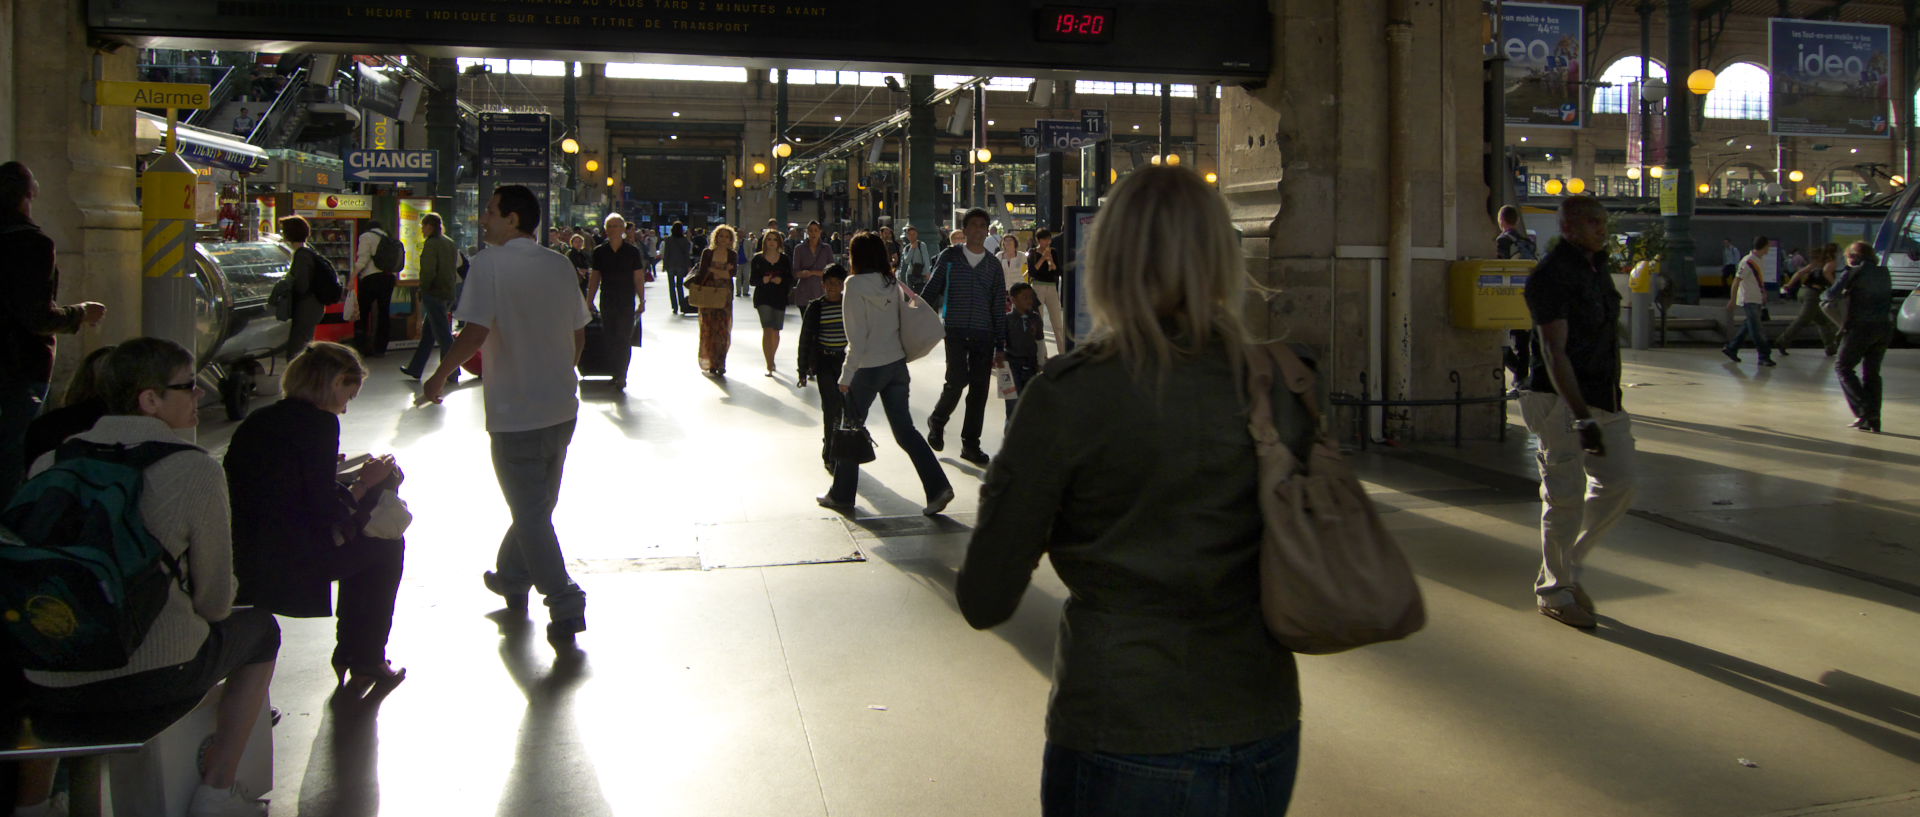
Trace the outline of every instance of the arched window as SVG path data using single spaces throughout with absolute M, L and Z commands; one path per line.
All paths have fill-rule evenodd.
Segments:
M 1703 115 L 1708 118 L 1746 120 L 1767 120 L 1770 115 L 1770 76 L 1766 68 L 1752 63 L 1740 62 L 1728 66 L 1717 74 L 1714 90 L 1706 95 Z
M 1620 59 L 1608 66 L 1598 79 L 1602 86 L 1595 89 L 1591 110 L 1595 113 L 1625 114 L 1630 112 L 1633 98 L 1634 85 L 1639 82 L 1641 70 L 1641 57 L 1629 56 Z M 1650 78 L 1666 79 L 1666 69 L 1657 61 L 1649 61 L 1647 71 Z

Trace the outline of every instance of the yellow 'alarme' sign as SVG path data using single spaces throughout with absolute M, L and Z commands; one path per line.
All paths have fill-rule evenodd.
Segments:
M 98 81 L 96 85 L 96 104 L 100 105 L 187 109 L 208 109 L 211 105 L 211 89 L 208 85 L 196 84 L 115 81 Z

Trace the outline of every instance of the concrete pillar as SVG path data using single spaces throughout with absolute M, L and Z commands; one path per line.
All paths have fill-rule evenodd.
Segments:
M 41 188 L 34 205 L 34 219 L 55 242 L 61 278 L 58 300 L 63 303 L 91 300 L 107 304 L 108 312 L 100 328 L 60 338 L 54 380 L 57 393 L 80 357 L 93 348 L 137 336 L 142 325 L 140 215 L 132 194 L 135 187 L 134 108 L 105 107 L 101 131 L 92 131 L 91 105 L 82 101 L 93 79 L 93 54 L 83 21 L 84 3 L 72 0 L 28 4 L 0 0 L 0 88 L 0 161 L 16 159 L 30 166 Z M 137 80 L 137 49 L 123 48 L 102 56 L 102 80 Z
M 743 137 L 743 171 L 740 176 L 748 183 L 742 192 L 741 203 L 742 209 L 741 224 L 758 229 L 763 228 L 767 219 L 775 217 L 770 170 L 771 162 L 768 147 L 773 142 L 774 126 L 772 118 L 764 113 L 748 116 L 744 124 Z M 751 167 L 756 162 L 769 163 L 769 173 L 754 174 Z
M 1573 141 L 1571 152 L 1571 177 L 1582 179 L 1586 184 L 1589 193 L 1596 189 L 1597 140 L 1590 136 L 1584 131 L 1570 131 L 1569 135 Z
M 913 75 L 908 78 L 908 86 L 910 118 L 907 129 L 908 149 L 903 164 L 905 170 L 908 223 L 919 228 L 922 239 L 938 247 L 935 227 L 941 220 L 938 214 L 938 181 L 935 170 L 935 126 L 933 108 L 927 102 L 934 92 L 932 75 Z
M 1405 344 L 1387 344 L 1389 209 L 1389 31 L 1387 1 L 1272 0 L 1275 52 L 1273 74 L 1256 90 L 1230 85 L 1222 101 L 1220 140 L 1223 190 L 1244 240 L 1250 274 L 1268 291 L 1254 301 L 1249 320 L 1257 335 L 1309 343 L 1322 355 L 1320 369 L 1332 391 L 1359 393 L 1362 371 L 1377 396 L 1382 382 L 1402 384 L 1393 398 L 1453 397 L 1449 372 L 1458 372 L 1466 394 L 1484 396 L 1500 391 L 1500 332 L 1454 329 L 1447 306 L 1447 266 L 1453 259 L 1489 255 L 1494 223 L 1481 207 L 1489 192 L 1481 176 L 1480 4 L 1464 0 L 1401 4 L 1399 32 L 1408 37 L 1405 97 L 1421 137 L 1405 145 L 1397 165 L 1406 185 L 1406 211 L 1418 216 L 1405 226 L 1407 275 Z M 1386 412 L 1385 431 L 1398 439 L 1430 439 L 1452 435 L 1451 409 Z M 1505 415 L 1489 405 L 1466 411 L 1467 436 L 1491 437 Z

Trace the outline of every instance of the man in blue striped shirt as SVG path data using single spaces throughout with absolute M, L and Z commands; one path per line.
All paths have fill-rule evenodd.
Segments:
M 984 468 L 990 459 L 980 446 L 992 367 L 1003 361 L 1007 298 L 1001 262 L 984 246 L 992 215 L 976 207 L 965 214 L 962 224 L 966 242 L 943 250 L 932 264 L 931 274 L 921 294 L 931 304 L 943 309 L 947 366 L 944 388 L 929 420 L 928 442 L 935 451 L 943 449 L 943 429 L 965 390 L 967 394 L 965 416 L 963 421 L 961 458 Z

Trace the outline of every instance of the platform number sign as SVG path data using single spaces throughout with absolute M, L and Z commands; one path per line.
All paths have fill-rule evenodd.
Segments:
M 1038 149 L 1040 145 L 1040 138 L 1037 128 L 1021 128 L 1020 132 L 1022 147 L 1031 150 Z
M 1105 133 L 1107 129 L 1107 112 L 1103 109 L 1081 109 L 1081 120 L 1083 129 L 1090 134 L 1098 134 Z

